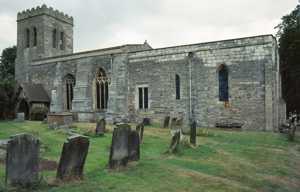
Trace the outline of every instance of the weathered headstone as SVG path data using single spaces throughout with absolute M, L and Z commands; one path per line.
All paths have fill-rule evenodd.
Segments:
M 151 125 L 151 119 L 149 118 L 143 118 L 143 122 L 144 126 L 148 126 Z
M 195 146 L 196 144 L 196 138 L 197 134 L 196 130 L 197 124 L 195 120 L 194 119 L 191 123 L 190 128 L 191 126 L 190 133 L 190 143 Z
M 180 143 L 180 130 L 176 131 L 172 137 L 171 142 L 169 148 L 167 152 L 170 153 L 176 153 L 178 151 L 178 147 Z
M 78 135 L 76 135 L 68 138 L 66 142 L 64 143 L 63 148 L 60 159 L 57 171 L 57 178 L 64 180 L 67 179 L 81 179 L 83 175 L 83 170 L 87 154 L 88 154 L 89 143 L 89 139 L 86 137 Z
M 106 122 L 104 118 L 103 118 L 99 120 L 98 120 L 96 124 L 96 135 L 102 136 L 103 135 L 104 135 L 106 127 Z
M 12 136 L 10 140 L 9 140 L 7 144 L 6 165 L 6 177 L 5 182 L 15 186 L 29 187 L 37 183 L 39 179 L 38 175 L 39 163 L 39 152 L 40 144 L 39 140 L 31 135 L 27 134 L 17 134 L 19 135 Z
M 138 132 L 140 139 L 140 143 L 144 142 L 143 141 L 144 127 L 143 121 L 142 123 L 139 123 L 136 127 L 136 131 Z
M 129 161 L 138 161 L 140 158 L 140 140 L 139 135 L 137 131 L 131 131 L 129 135 L 128 144 L 128 148 L 129 158 L 128 156 Z
M 109 168 L 113 169 L 116 168 L 123 166 L 126 166 L 128 162 L 129 151 L 128 150 L 128 141 L 131 130 L 130 125 L 126 124 L 118 124 L 116 128 L 114 128 L 112 139 L 112 142 L 110 150 L 109 163 Z
M 178 119 L 174 117 L 171 119 L 170 126 L 171 131 L 172 130 L 176 130 L 177 128 L 176 124 L 177 120 Z
M 168 128 L 170 123 L 170 116 L 166 116 L 164 119 L 163 124 L 163 128 Z

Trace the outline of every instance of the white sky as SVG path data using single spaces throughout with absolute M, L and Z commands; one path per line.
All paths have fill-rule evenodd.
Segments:
M 16 44 L 16 20 L 17 12 L 40 5 L 44 3 L 68 14 L 74 17 L 74 48 L 75 52 L 95 49 L 131 43 L 143 43 L 146 39 L 153 48 L 226 39 L 266 34 L 276 34 L 274 27 L 280 22 L 282 16 L 291 12 L 297 6 L 298 0 L 226 0 L 220 1 L 214 0 L 0 0 L 0 51 L 5 48 Z

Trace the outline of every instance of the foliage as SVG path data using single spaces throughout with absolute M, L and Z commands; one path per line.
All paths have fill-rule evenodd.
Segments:
M 14 73 L 15 65 L 16 53 L 17 49 L 16 46 L 12 46 L 7 48 L 2 51 L 0 66 L 0 86 L 8 86 L 12 87 L 14 84 Z
M 121 171 L 108 171 L 107 166 L 111 141 L 111 132 L 107 133 L 102 137 L 90 137 L 90 146 L 84 170 L 85 177 L 83 181 L 60 183 L 55 181 L 56 171 L 43 171 L 42 174 L 49 184 L 36 191 L 66 192 L 93 191 L 111 191 L 115 192 L 122 191 L 158 191 L 229 191 L 233 192 L 248 191 L 298 191 L 300 184 L 300 143 L 299 136 L 295 136 L 295 142 L 291 143 L 283 136 L 275 133 L 238 131 L 225 131 L 217 129 L 210 129 L 211 137 L 197 137 L 198 147 L 194 148 L 183 147 L 181 154 L 169 155 L 162 154 L 168 148 L 170 141 L 170 133 L 168 129 L 164 129 L 145 127 L 145 139 L 141 147 L 141 160 L 137 163 L 130 164 L 128 168 Z M 0 139 L 6 139 L 11 135 L 22 132 L 32 133 L 40 138 L 44 149 L 41 154 L 41 158 L 58 161 L 61 153 L 63 143 L 68 135 L 65 131 L 48 129 L 46 124 L 27 121 L 23 123 L 13 122 L 0 122 Z M 78 123 L 75 128 L 81 132 L 96 126 L 95 124 Z M 0 163 L 0 180 L 4 180 L 5 168 Z
M 289 14 L 282 17 L 282 21 L 276 28 L 278 29 L 277 36 L 279 39 L 279 46 L 280 64 L 282 79 L 282 89 L 283 97 L 287 103 L 287 111 L 290 112 L 296 110 L 300 113 L 300 102 L 299 104 L 300 96 L 300 92 L 299 88 L 300 80 L 300 53 L 299 55 L 300 49 L 300 5 L 297 5 L 295 9 Z
M 14 118 L 15 114 L 15 109 L 17 102 L 18 97 L 20 92 L 20 88 L 16 83 L 14 79 L 14 73 L 15 65 L 16 53 L 17 49 L 16 46 L 12 46 L 7 48 L 2 51 L 0 63 L 0 119 L 13 118 Z

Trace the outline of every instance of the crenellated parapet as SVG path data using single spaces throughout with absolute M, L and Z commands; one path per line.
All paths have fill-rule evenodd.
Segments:
M 66 14 L 58 10 L 55 10 L 51 7 L 47 7 L 44 3 L 41 7 L 39 6 L 35 7 L 37 8 L 28 9 L 18 13 L 17 17 L 17 21 L 21 21 L 21 20 L 45 14 L 46 15 L 50 16 L 65 22 L 70 24 L 73 25 L 73 17 Z

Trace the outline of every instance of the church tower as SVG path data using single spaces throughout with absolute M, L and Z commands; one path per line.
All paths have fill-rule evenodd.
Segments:
M 58 56 L 73 53 L 73 18 L 57 10 L 53 10 L 53 8 L 43 5 L 40 7 L 33 8 L 22 12 L 19 12 L 17 16 L 17 54 L 15 70 L 15 74 L 16 80 L 23 82 L 25 81 L 29 81 L 30 77 L 29 76 L 30 66 L 32 61 L 45 58 L 50 57 Z

